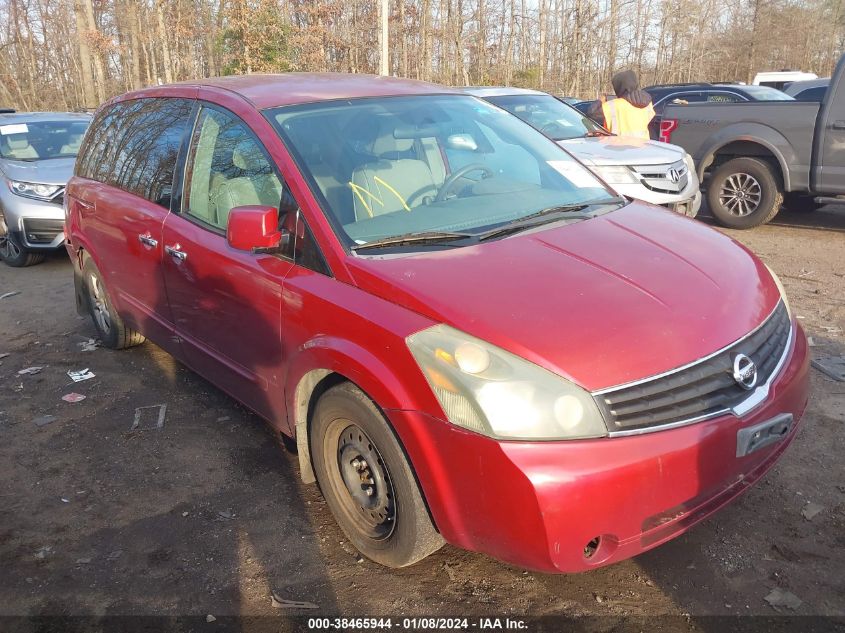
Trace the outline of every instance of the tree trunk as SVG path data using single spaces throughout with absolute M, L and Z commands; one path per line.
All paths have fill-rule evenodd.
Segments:
M 156 0 L 156 9 L 159 41 L 161 45 L 162 59 L 165 82 L 169 84 L 173 82 L 172 70 L 170 52 L 168 43 L 167 32 L 165 28 L 165 24 L 163 4 L 163 0 Z
M 79 53 L 82 78 L 83 100 L 83 104 L 85 108 L 94 108 L 97 104 L 97 99 L 92 71 L 92 63 L 90 51 L 88 44 L 87 30 L 84 12 L 82 5 L 83 0 L 77 0 L 74 4 L 74 12 L 76 21 Z

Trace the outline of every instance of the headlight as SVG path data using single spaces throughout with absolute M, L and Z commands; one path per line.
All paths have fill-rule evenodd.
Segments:
M 590 394 L 568 381 L 528 361 L 483 341 L 441 324 L 408 336 L 406 342 L 451 423 L 488 436 L 503 439 L 544 439 L 549 440 L 602 437 L 608 434 L 600 413 Z
M 696 174 L 696 170 L 694 162 L 690 154 L 686 153 L 684 155 L 684 161 L 688 168 L 691 173 Z
M 18 195 L 31 198 L 48 201 L 58 192 L 62 189 L 62 185 L 53 185 L 33 183 L 9 180 L 9 187 L 12 192 Z
M 784 303 L 791 320 L 792 314 L 791 307 L 788 300 L 785 289 L 780 279 L 772 269 L 766 264 L 766 267 L 769 272 L 779 291 L 781 297 Z
M 592 170 L 606 182 L 609 184 L 622 184 L 635 183 L 639 182 L 630 169 L 625 166 L 593 166 Z

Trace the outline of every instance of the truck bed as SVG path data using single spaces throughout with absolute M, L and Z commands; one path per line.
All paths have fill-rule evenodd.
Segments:
M 729 143 L 735 143 L 753 139 L 764 144 L 777 155 L 781 156 L 789 171 L 790 189 L 804 189 L 808 186 L 816 121 L 820 107 L 820 103 L 792 101 L 774 101 L 768 102 L 669 104 L 664 109 L 663 120 L 677 120 L 677 126 L 671 135 L 670 142 L 684 148 L 693 158 L 701 177 L 709 165 L 709 158 L 715 151 Z

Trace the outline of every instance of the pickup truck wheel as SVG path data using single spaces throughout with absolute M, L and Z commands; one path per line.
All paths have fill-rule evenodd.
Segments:
M 105 347 L 113 349 L 122 349 L 144 343 L 145 337 L 127 326 L 114 308 L 100 274 L 90 257 L 86 257 L 83 267 L 84 282 L 86 286 L 88 309 L 99 337 Z
M 330 509 L 341 528 L 354 546 L 366 557 L 385 566 L 396 568 L 413 564 L 439 549 L 444 542 L 433 526 L 412 471 L 396 438 L 379 410 L 363 392 L 351 383 L 342 383 L 324 392 L 315 408 L 309 435 L 311 453 L 317 481 Z
M 719 167 L 712 175 L 709 182 L 707 192 L 708 205 L 712 213 L 721 224 L 729 228 L 742 229 L 752 228 L 768 222 L 776 215 L 781 205 L 782 197 L 777 180 L 772 169 L 766 162 L 753 158 L 742 157 L 730 160 Z

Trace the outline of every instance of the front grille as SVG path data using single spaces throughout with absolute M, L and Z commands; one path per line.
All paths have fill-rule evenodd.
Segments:
M 23 223 L 23 230 L 26 238 L 26 242 L 33 245 L 40 244 L 50 244 L 57 236 L 63 232 L 63 220 L 59 219 L 29 218 L 24 218 Z
M 595 395 L 595 399 L 605 416 L 610 432 L 633 431 L 705 418 L 726 412 L 740 404 L 754 392 L 740 386 L 733 377 L 733 365 L 736 355 L 741 353 L 751 357 L 757 368 L 757 386 L 766 383 L 772 376 L 785 352 L 790 336 L 791 324 L 786 307 L 781 301 L 765 323 L 746 337 L 702 361 L 667 374 Z
M 633 169 L 638 174 L 643 185 L 647 188 L 655 192 L 672 194 L 678 193 L 684 190 L 688 184 L 689 180 L 689 169 L 684 161 L 681 160 L 674 163 L 665 165 L 634 166 Z M 674 181 L 670 174 L 672 170 L 676 171 L 678 179 Z

